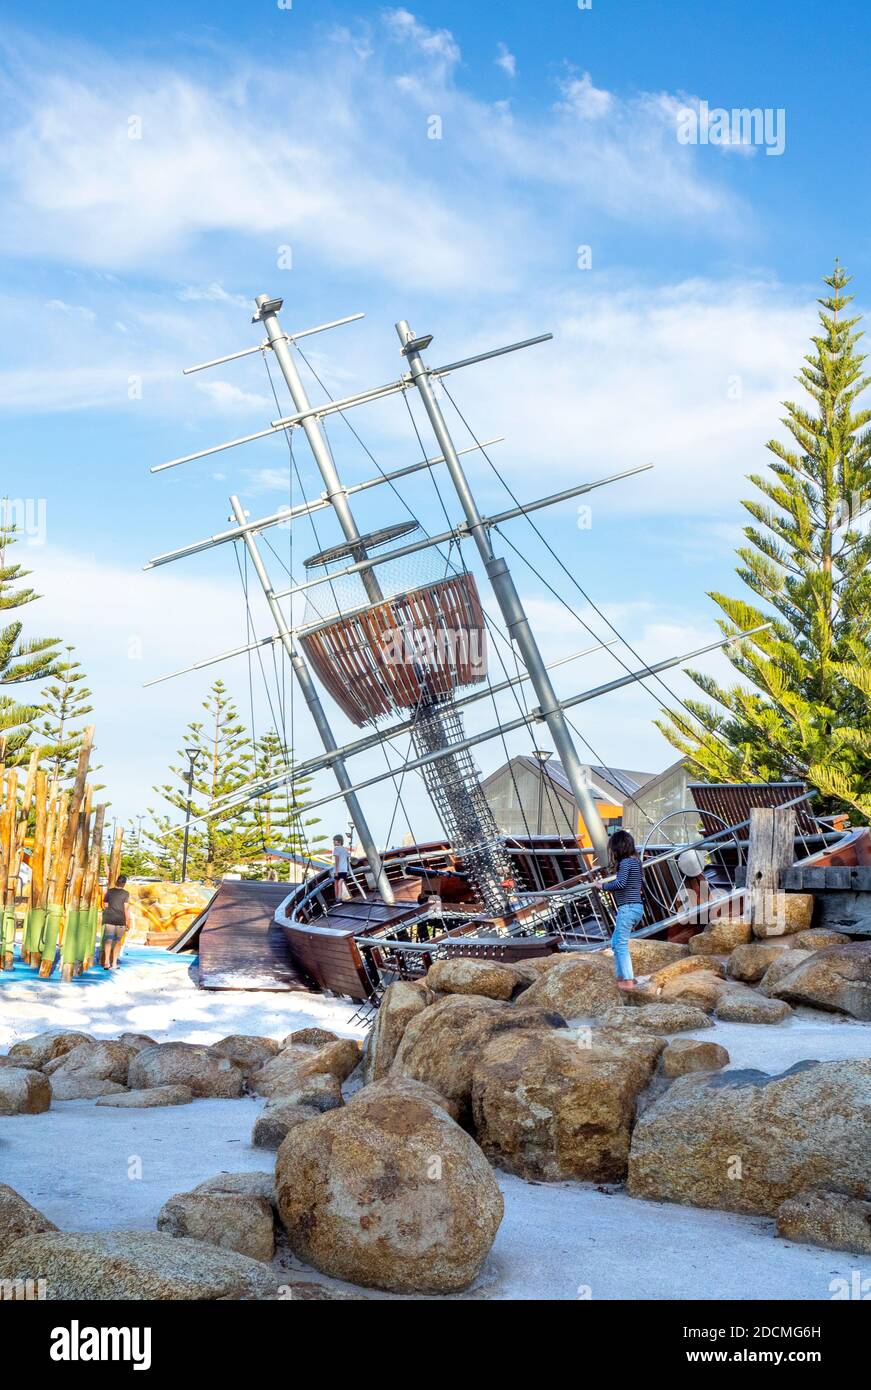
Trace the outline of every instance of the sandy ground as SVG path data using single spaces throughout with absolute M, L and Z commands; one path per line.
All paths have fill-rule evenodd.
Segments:
M 64 984 L 58 976 L 47 981 L 36 978 L 33 971 L 17 965 L 12 973 L 0 972 L 0 1050 L 4 1051 L 16 1041 L 51 1028 L 81 1029 L 99 1037 L 114 1037 L 125 1031 L 152 1034 L 160 1041 L 179 1040 L 208 1044 L 235 1032 L 282 1038 L 291 1031 L 316 1023 L 343 1036 L 363 1036 L 361 1030 L 349 1024 L 355 1008 L 347 999 L 331 1000 L 299 992 L 237 991 L 204 991 L 196 988 L 192 975 L 194 957 L 169 955 L 166 951 L 132 948 L 126 952 L 120 967 L 111 974 L 97 968 L 81 979 Z
M 501 1175 L 506 1214 L 486 1266 L 467 1299 L 830 1299 L 830 1281 L 859 1272 L 871 1278 L 871 1260 L 779 1240 L 771 1220 L 632 1200 L 621 1190 L 576 1183 L 534 1184 Z M 88 1102 L 57 1103 L 47 1114 L 0 1119 L 0 1176 L 64 1229 L 153 1228 L 159 1208 L 169 1196 L 219 1172 L 272 1168 L 274 1155 L 250 1147 L 250 1134 L 263 1101 L 251 1098 L 234 1101 L 203 1100 L 184 1107 L 140 1111 L 118 1110 Z M 95 975 L 84 984 L 36 983 L 28 973 L 0 980 L 0 1048 L 47 1027 L 78 1027 L 102 1037 L 144 1030 L 160 1038 L 210 1042 L 234 1031 L 281 1037 L 298 1027 L 317 1024 L 346 1035 L 362 1035 L 349 1022 L 353 1009 L 346 1001 L 294 994 L 206 993 L 192 986 L 189 959 L 135 952 L 115 976 Z M 805 1012 L 777 1027 L 722 1023 L 697 1035 L 724 1043 L 735 1066 L 777 1072 L 802 1059 L 830 1060 L 871 1055 L 871 1026 Z

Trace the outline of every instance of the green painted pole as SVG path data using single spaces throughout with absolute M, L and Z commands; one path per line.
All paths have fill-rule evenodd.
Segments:
M 63 910 L 60 904 L 52 904 L 47 907 L 45 926 L 41 956 L 40 972 L 41 976 L 49 976 L 53 970 Z

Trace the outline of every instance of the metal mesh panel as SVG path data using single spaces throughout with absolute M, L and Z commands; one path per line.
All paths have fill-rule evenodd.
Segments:
M 462 854 L 464 866 L 487 911 L 499 916 L 504 915 L 508 907 L 507 893 L 502 881 L 512 879 L 512 869 L 489 805 L 480 785 L 478 771 L 468 749 L 459 749 L 453 754 L 421 768 L 424 782 L 444 828 L 456 850 Z M 450 702 L 427 702 L 417 716 L 412 737 L 418 757 L 447 748 L 465 739 L 465 732 L 461 715 Z
M 368 605 L 370 601 L 360 573 L 333 578 L 330 570 L 339 570 L 347 566 L 348 560 L 340 560 L 331 565 L 320 566 L 324 573 L 323 581 L 306 591 L 306 604 L 303 619 L 304 624 L 314 623 L 337 614 L 346 614 Z M 458 570 L 456 562 L 450 565 L 434 549 L 383 561 L 372 570 L 384 598 L 388 599 L 398 594 L 440 581 Z

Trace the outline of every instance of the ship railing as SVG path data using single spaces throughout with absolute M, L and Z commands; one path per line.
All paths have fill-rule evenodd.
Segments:
M 642 861 L 642 888 L 646 916 L 632 937 L 648 936 L 675 926 L 704 926 L 712 914 L 719 917 L 744 895 L 744 883 L 733 883 L 732 888 L 695 902 L 685 892 L 686 877 L 677 866 L 678 858 L 691 849 L 715 855 L 725 850 L 737 850 L 740 858 L 750 843 L 746 835 L 750 825 L 750 818 L 731 826 L 726 826 L 691 842 L 667 848 Z M 541 891 L 523 890 L 516 897 L 529 901 L 545 899 L 562 908 L 563 921 L 555 914 L 554 930 L 561 936 L 564 950 L 601 950 L 608 947 L 616 916 L 612 894 L 593 883 L 580 883 Z M 818 833 L 812 836 L 800 831 L 795 837 L 809 856 L 812 852 L 811 841 L 823 846 L 838 842 L 844 836 L 844 830 L 835 830 L 827 820 L 814 817 Z M 815 795 L 814 790 L 806 790 L 777 809 L 784 809 L 805 803 Z M 734 866 L 740 878 L 741 864 Z M 589 870 L 590 875 L 601 871 Z

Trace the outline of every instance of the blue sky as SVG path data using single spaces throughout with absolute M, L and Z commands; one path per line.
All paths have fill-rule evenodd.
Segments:
M 550 329 L 554 343 L 455 376 L 450 389 L 479 435 L 506 437 L 493 456 L 521 498 L 650 462 L 653 472 L 594 494 L 591 526 L 582 530 L 571 502 L 546 515 L 547 534 L 594 599 L 648 660 L 696 646 L 716 633 L 708 589 L 730 588 L 746 473 L 761 469 L 813 325 L 818 280 L 838 254 L 853 274 L 860 308 L 869 287 L 869 194 L 854 152 L 867 145 L 866 59 L 871 21 L 864 5 L 841 4 L 835 51 L 824 11 L 807 3 L 612 3 L 416 4 L 407 8 L 293 0 L 293 4 L 60 5 L 35 2 L 27 9 L 2 5 L 0 290 L 4 492 L 45 502 L 45 528 L 20 547 L 43 597 L 29 612 L 30 629 L 73 641 L 91 680 L 104 776 L 122 817 L 143 810 L 213 672 L 143 690 L 144 681 L 245 639 L 238 580 L 229 550 L 143 574 L 147 558 L 224 527 L 232 490 L 258 515 L 288 499 L 284 441 L 268 439 L 155 476 L 152 464 L 261 427 L 275 416 L 269 382 L 258 358 L 185 379 L 181 367 L 256 342 L 249 305 L 259 291 L 283 295 L 288 329 L 363 310 L 363 321 L 310 341 L 306 354 L 334 394 L 390 380 L 397 373 L 396 319 L 433 334 L 432 363 Z M 673 755 L 651 723 L 657 702 L 637 689 L 585 709 L 580 727 L 604 762 L 659 771 Z M 700 105 L 785 112 L 784 153 L 749 144 L 685 146 L 675 135 L 680 112 Z M 403 405 L 398 401 L 357 411 L 352 420 L 384 468 L 414 461 L 419 452 Z M 550 657 L 579 648 L 590 639 L 521 563 L 515 571 Z M 521 521 L 507 534 L 601 632 Z M 620 672 L 604 655 L 561 670 L 558 689 L 567 694 Z M 338 423 L 330 435 L 347 481 L 371 476 L 372 463 Z M 399 518 L 398 502 L 378 488 L 358 508 L 362 527 Z M 495 478 L 480 461 L 469 468 L 485 511 L 509 505 Z M 432 530 L 441 514 L 431 489 L 409 483 L 404 494 Z M 335 522 L 295 534 L 296 560 L 337 537 Z M 248 673 L 243 661 L 222 670 L 248 717 Z M 416 834 L 436 829 L 422 793 L 412 792 Z M 387 834 L 390 797 L 374 797 L 375 831 Z M 304 714 L 295 726 L 298 753 L 314 749 Z M 503 758 L 496 742 L 479 751 L 486 772 Z M 300 445 L 303 486 L 320 490 Z M 377 764 L 361 758 L 353 770 L 365 777 Z

